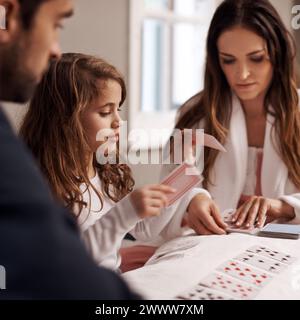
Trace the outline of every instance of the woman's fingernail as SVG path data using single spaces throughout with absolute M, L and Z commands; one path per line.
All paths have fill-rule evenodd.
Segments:
M 250 223 L 247 223 L 246 226 L 247 228 L 250 227 Z
M 237 224 L 235 225 L 240 226 L 241 223 L 239 221 L 235 223 Z

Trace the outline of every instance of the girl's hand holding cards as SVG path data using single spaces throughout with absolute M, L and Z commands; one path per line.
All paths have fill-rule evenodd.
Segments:
M 175 193 L 176 189 L 172 188 L 172 187 L 160 184 L 154 185 L 147 185 L 132 192 L 130 196 L 131 201 L 137 212 L 140 217 L 143 218 L 154 216 L 158 216 L 160 213 L 162 208 L 167 206 L 168 202 L 167 194 Z

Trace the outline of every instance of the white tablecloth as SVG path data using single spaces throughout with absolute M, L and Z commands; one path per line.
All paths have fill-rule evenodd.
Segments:
M 289 254 L 298 258 L 295 262 L 288 266 L 282 273 L 275 275 L 271 281 L 263 288 L 259 292 L 255 299 L 300 299 L 300 240 L 294 240 L 267 238 L 241 234 L 235 234 L 220 236 L 199 236 L 191 235 L 174 239 L 161 246 L 147 264 L 142 268 L 122 274 L 124 278 L 132 288 L 141 294 L 147 299 L 172 299 L 184 291 L 194 286 L 203 278 L 211 273 L 220 265 L 230 259 L 244 252 L 252 246 L 257 245 L 262 245 L 274 250 Z M 158 256 L 165 254 L 160 260 Z

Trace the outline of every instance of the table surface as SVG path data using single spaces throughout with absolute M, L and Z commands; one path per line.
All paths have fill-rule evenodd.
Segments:
M 300 240 L 295 240 L 268 238 L 235 233 L 233 234 L 218 236 L 213 235 L 209 236 L 203 236 L 189 235 L 176 238 L 164 244 L 157 250 L 155 254 L 143 268 L 137 269 L 123 274 L 123 277 L 133 289 L 137 291 L 147 299 L 175 299 L 176 296 L 186 290 L 195 286 L 200 280 L 214 271 L 218 266 L 244 252 L 251 247 L 255 245 L 261 245 L 293 256 L 298 259 L 278 274 L 274 275 L 272 279 L 266 286 L 261 289 L 254 299 L 300 299 Z

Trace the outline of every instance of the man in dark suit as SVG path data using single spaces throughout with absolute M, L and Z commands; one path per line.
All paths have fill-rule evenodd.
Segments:
M 22 143 L 17 139 L 0 108 L 0 264 L 6 269 L 6 290 L 0 290 L 0 298 L 21 299 L 127 299 L 136 298 L 118 276 L 111 272 L 96 266 L 86 252 L 80 240 L 76 226 L 70 214 L 53 201 L 49 191 L 35 164 L 33 159 Z M 72 0 L 0 0 L 0 7 L 5 9 L 6 28 L 0 31 L 0 101 L 24 102 L 29 99 L 47 66 L 50 57 L 59 57 L 60 53 L 57 41 L 57 34 L 63 19 L 73 14 Z

